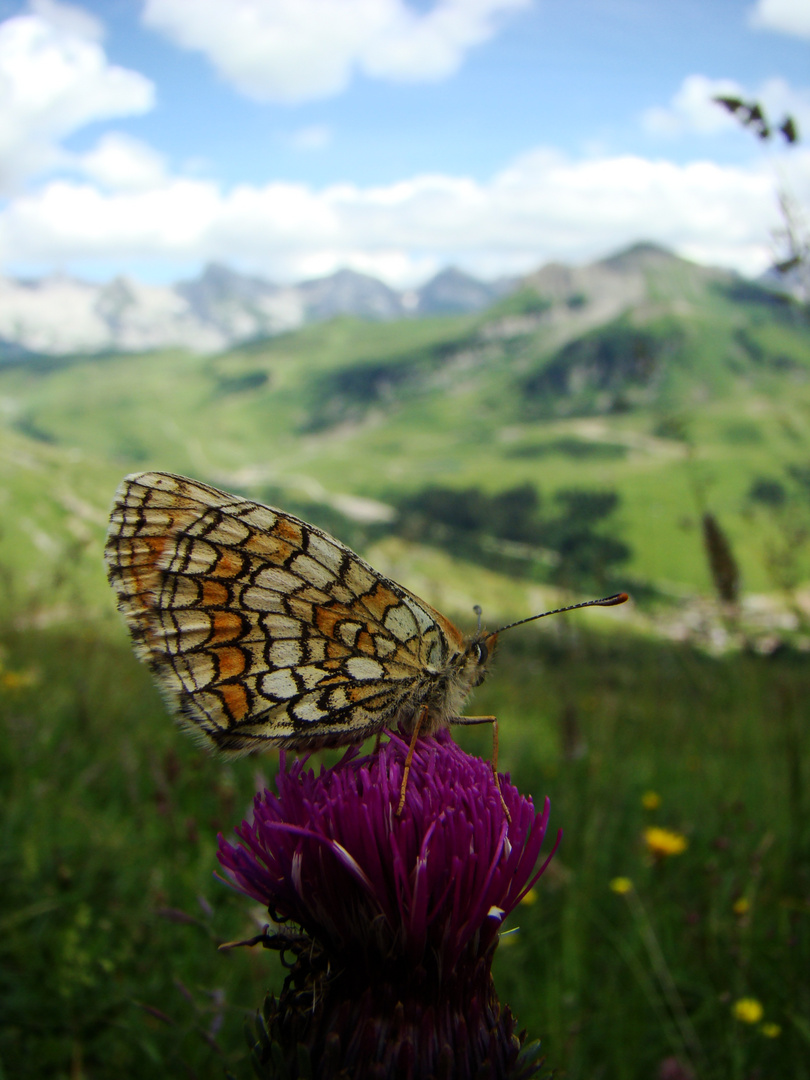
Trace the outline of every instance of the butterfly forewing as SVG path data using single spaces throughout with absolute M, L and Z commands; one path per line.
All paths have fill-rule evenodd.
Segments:
M 339 541 L 293 516 L 164 472 L 127 476 L 116 494 L 105 553 L 110 577 L 138 653 L 149 663 L 170 703 L 189 727 L 222 750 L 244 752 L 265 745 L 308 747 L 351 743 L 413 714 L 422 702 L 426 682 L 465 646 L 463 637 L 452 623 L 397 584 L 383 577 Z

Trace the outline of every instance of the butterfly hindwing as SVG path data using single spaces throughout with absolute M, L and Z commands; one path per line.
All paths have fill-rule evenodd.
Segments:
M 463 647 L 463 637 L 453 624 L 402 587 L 380 575 L 342 543 L 296 517 L 169 473 L 142 473 L 126 477 L 116 495 L 105 552 L 109 575 L 138 652 L 150 665 L 169 702 L 186 725 L 222 750 L 243 752 L 265 745 L 308 748 L 356 742 L 418 708 L 426 681 Z

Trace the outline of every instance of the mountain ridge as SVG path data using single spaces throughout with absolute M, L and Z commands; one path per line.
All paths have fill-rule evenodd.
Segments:
M 474 313 L 526 289 L 550 301 L 563 301 L 573 309 L 587 297 L 601 318 L 639 300 L 645 290 L 645 275 L 664 266 L 693 265 L 657 245 L 642 242 L 583 267 L 549 262 L 526 276 L 483 281 L 454 267 L 445 268 L 417 289 L 397 291 L 374 277 L 344 268 L 328 276 L 283 286 L 255 275 L 244 274 L 220 263 L 209 263 L 197 277 L 167 286 L 149 285 L 123 275 L 99 285 L 61 274 L 33 280 L 0 277 L 0 358 L 21 360 L 28 355 L 60 356 L 81 353 L 138 352 L 177 346 L 196 353 L 216 353 L 258 338 L 270 337 L 344 314 L 377 322 L 419 316 Z M 732 272 L 705 268 L 707 273 L 734 279 Z

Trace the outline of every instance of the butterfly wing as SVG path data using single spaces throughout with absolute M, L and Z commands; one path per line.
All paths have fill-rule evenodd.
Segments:
M 381 576 L 343 544 L 317 528 L 283 512 L 172 474 L 152 472 L 127 476 L 116 493 L 105 550 L 109 576 L 139 655 L 149 663 L 163 692 L 185 726 L 219 749 L 239 753 L 265 746 L 307 748 L 356 742 L 389 724 L 411 717 L 429 696 L 438 674 L 463 646 L 463 637 L 453 624 L 397 584 Z

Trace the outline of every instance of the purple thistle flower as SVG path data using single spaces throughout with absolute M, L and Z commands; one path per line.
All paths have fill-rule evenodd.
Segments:
M 549 815 L 548 799 L 542 814 L 505 778 L 501 779 L 502 800 L 489 764 L 462 751 L 445 731 L 417 742 L 402 815 L 395 816 L 408 744 L 395 734 L 379 752 L 362 758 L 355 747 L 333 768 L 316 774 L 299 760 L 287 767 L 282 755 L 277 796 L 267 791 L 255 797 L 253 822 L 238 827 L 239 845 L 220 838 L 218 858 L 235 886 L 267 907 L 275 921 L 297 923 L 303 935 L 283 931 L 264 943 L 296 956 L 279 1000 L 269 997 L 253 1058 L 260 1076 L 282 1075 L 279 1062 L 295 1077 L 303 1046 L 307 1048 L 311 1074 L 325 1080 L 342 1075 L 381 1078 L 410 1074 L 420 1077 L 473 1077 L 488 1065 L 491 1078 L 533 1076 L 539 1067 L 536 1048 L 521 1050 L 509 1008 L 500 1009 L 490 971 L 501 923 L 541 875 L 551 856 L 536 869 Z

